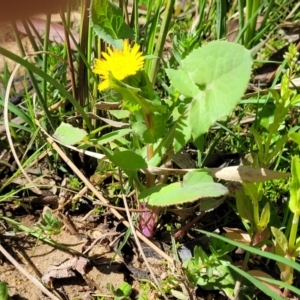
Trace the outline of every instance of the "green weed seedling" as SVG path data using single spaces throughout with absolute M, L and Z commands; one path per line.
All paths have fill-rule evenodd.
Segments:
M 115 300 L 129 300 L 131 299 L 130 296 L 132 292 L 132 287 L 127 282 L 123 282 L 116 290 L 112 284 L 108 284 L 107 287 L 111 292 L 112 294 L 112 296 L 106 295 L 93 295 L 95 296 L 97 300 L 103 300 L 107 298 L 112 298 Z
M 207 290 L 216 290 L 214 289 L 222 290 L 229 296 L 233 296 L 233 293 L 236 279 L 236 275 L 227 267 L 231 262 L 230 257 L 226 255 L 231 252 L 234 248 L 234 246 L 225 243 L 221 241 L 213 238 L 210 247 L 211 254 L 207 254 L 199 245 L 194 248 L 194 254 L 192 258 L 188 260 L 183 262 L 183 268 L 188 279 L 190 283 L 194 286 L 198 285 L 202 287 Z
M 114 296 L 114 300 L 130 300 L 130 295 L 132 291 L 132 287 L 128 283 L 124 282 L 116 289 L 113 289 L 115 288 L 111 285 L 110 284 L 110 289 Z
M 58 218 L 53 215 L 50 209 L 46 209 L 46 210 L 43 214 L 41 219 L 35 226 L 36 230 L 40 232 L 41 234 L 45 234 L 47 236 L 51 237 L 52 235 L 56 235 L 60 234 L 63 224 Z

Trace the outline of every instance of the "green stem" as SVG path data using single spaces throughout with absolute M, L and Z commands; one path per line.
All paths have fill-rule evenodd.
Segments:
M 239 0 L 238 3 L 239 19 L 239 32 L 241 33 L 244 26 L 244 0 Z M 241 40 L 241 44 L 244 45 L 244 34 L 242 34 L 240 40 Z
M 51 20 L 51 16 L 52 15 L 48 14 L 46 16 L 46 26 L 45 33 L 43 50 L 48 52 L 49 38 L 50 24 Z M 42 91 L 43 97 L 45 102 L 47 102 L 47 82 L 44 77 L 43 79 L 42 77 Z M 43 55 L 43 64 L 42 69 L 46 74 L 47 72 L 48 60 L 48 56 L 45 52 Z
M 153 0 L 149 0 L 148 3 L 148 7 L 152 8 L 153 6 L 155 10 L 149 9 L 147 10 L 146 19 L 146 24 L 148 24 L 149 25 L 145 27 L 144 36 L 147 37 L 147 38 L 144 44 L 146 54 L 148 55 L 152 55 L 155 43 L 155 39 L 158 28 L 158 24 L 160 12 L 161 5 L 163 0 L 153 2 L 155 1 Z M 145 65 L 145 70 L 148 75 L 149 73 L 152 62 L 151 60 L 146 60 Z M 153 15 L 152 13 L 153 10 Z
M 155 182 L 155 175 L 147 174 L 146 183 L 146 187 L 149 188 L 153 186 L 154 186 Z M 147 146 L 147 159 L 148 161 L 151 160 L 151 159 L 154 155 L 154 149 L 152 144 L 148 145 Z
M 252 199 L 253 207 L 253 213 L 254 223 L 256 227 L 258 223 L 259 225 L 259 208 L 258 201 L 253 201 Z
M 138 15 L 139 17 L 138 6 L 139 2 L 140 1 L 136 0 L 134 2 L 134 10 L 133 12 L 134 16 L 134 20 L 135 36 L 135 43 L 138 43 L 139 39 L 139 28 Z
M 297 236 L 298 227 L 299 221 L 299 215 L 295 213 L 293 216 L 293 218 L 290 232 L 289 239 L 289 252 L 292 253 L 296 242 Z
M 155 50 L 154 55 L 156 58 L 153 59 L 151 67 L 149 74 L 149 78 L 153 85 L 154 85 L 156 78 L 158 70 L 159 62 L 162 56 L 164 46 L 167 34 L 169 29 L 173 11 L 175 0 L 168 0 L 167 3 L 166 10 L 163 19 L 159 36 L 157 41 Z
M 239 293 L 243 277 L 241 276 L 239 276 L 238 280 L 236 282 L 234 289 L 234 295 L 233 300 L 237 300 L 238 298 Z M 251 253 L 248 251 L 247 251 L 243 261 L 242 270 L 246 270 L 247 268 L 247 266 L 250 256 Z
M 251 47 L 250 42 L 253 38 L 255 33 L 257 20 L 258 15 L 258 11 L 260 4 L 260 0 L 250 0 L 246 2 L 248 3 L 247 4 L 246 21 L 249 22 L 248 25 L 248 27 L 246 31 L 245 44 L 246 47 L 249 48 Z
M 80 37 L 80 49 L 81 51 L 84 55 L 86 57 L 88 37 L 89 17 L 90 0 L 83 0 L 81 3 L 81 12 L 82 20 L 81 18 Z M 81 56 L 79 60 L 78 77 L 78 95 L 79 104 L 83 107 L 85 106 L 88 95 L 87 70 L 87 66 Z

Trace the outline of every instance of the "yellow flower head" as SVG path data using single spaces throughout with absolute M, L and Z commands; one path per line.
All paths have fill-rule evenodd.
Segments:
M 101 91 L 110 87 L 109 84 L 109 73 L 111 73 L 116 79 L 121 81 L 130 75 L 134 75 L 143 67 L 145 58 L 140 51 L 140 47 L 137 43 L 131 48 L 129 44 L 128 40 L 124 40 L 123 45 L 123 50 L 114 49 L 110 48 L 107 49 L 108 53 L 102 52 L 103 59 L 95 59 L 95 63 L 94 67 L 93 72 L 100 75 L 101 80 L 102 80 L 98 87 L 99 90 Z

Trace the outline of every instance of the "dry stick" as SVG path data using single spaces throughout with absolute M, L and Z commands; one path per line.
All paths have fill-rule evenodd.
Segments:
M 120 168 L 119 169 L 119 176 L 122 194 L 123 202 L 126 210 L 126 214 L 130 225 L 131 231 L 133 235 L 139 250 L 148 269 L 156 285 L 157 286 L 164 297 L 166 300 L 166 297 L 163 291 L 162 290 L 160 285 L 156 278 L 156 277 L 146 257 L 140 242 L 137 236 L 135 228 L 131 218 L 128 205 L 127 200 L 124 193 L 122 176 Z
M 45 131 L 40 125 L 38 121 L 39 120 L 35 120 L 36 124 L 39 126 L 43 133 L 45 133 L 47 140 L 52 146 L 53 148 L 60 156 L 72 170 L 82 181 L 96 196 L 104 205 L 109 205 L 109 202 L 103 196 L 90 182 L 83 174 L 75 165 L 66 155 L 55 142 Z M 139 231 L 136 231 L 137 236 L 146 244 L 150 247 L 156 252 L 163 258 L 171 264 L 173 264 L 174 263 L 172 258 L 170 257 L 158 247 L 155 245 Z M 131 226 L 130 225 L 116 209 L 112 208 L 111 207 L 111 211 L 117 219 L 122 220 L 123 224 L 127 227 Z
M 48 290 L 45 287 L 45 286 L 34 277 L 30 274 L 13 258 L 4 248 L 0 243 L 0 251 L 15 267 L 33 283 L 45 294 L 49 297 L 54 300 L 61 300 L 54 295 Z

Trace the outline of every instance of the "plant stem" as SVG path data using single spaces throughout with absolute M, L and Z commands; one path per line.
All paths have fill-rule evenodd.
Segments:
M 254 223 L 256 227 L 258 223 L 259 225 L 259 208 L 258 201 L 256 200 L 252 200 L 253 206 L 253 213 Z
M 292 253 L 296 242 L 298 228 L 299 220 L 299 215 L 295 213 L 293 216 L 293 218 L 290 232 L 289 239 L 289 252 Z
M 48 14 L 46 16 L 46 24 L 44 42 L 43 49 L 44 51 L 48 51 L 49 39 L 50 24 L 51 20 L 51 16 L 52 15 Z M 42 77 L 42 92 L 45 103 L 47 102 L 47 82 L 44 77 L 43 79 Z M 47 72 L 48 60 L 48 56 L 45 52 L 43 55 L 43 64 L 42 69 L 45 73 Z
M 249 22 L 246 32 L 245 41 L 245 45 L 248 49 L 249 48 L 251 47 L 250 43 L 254 36 L 256 28 L 257 19 L 258 15 L 258 11 L 260 4 L 260 0 L 248 0 L 247 3 L 246 21 Z
M 153 59 L 151 67 L 149 74 L 149 78 L 153 85 L 154 85 L 156 79 L 156 75 L 157 75 L 160 58 L 162 57 L 163 49 L 170 24 L 173 10 L 175 2 L 175 0 L 168 0 L 167 3 L 166 10 L 163 19 L 159 36 L 157 41 L 155 51 L 153 55 L 157 57 Z
M 234 289 L 234 293 L 233 300 L 237 300 L 238 298 L 239 293 L 242 280 L 242 276 L 239 276 L 239 277 L 236 282 Z M 250 252 L 247 251 L 243 261 L 242 270 L 246 270 L 247 265 L 250 257 Z
M 154 186 L 155 180 L 155 176 L 150 174 L 147 174 L 147 178 L 146 183 L 147 188 L 149 188 L 153 186 Z M 153 146 L 152 144 L 148 145 L 147 146 L 147 159 L 148 161 L 151 160 L 151 159 L 154 155 Z

